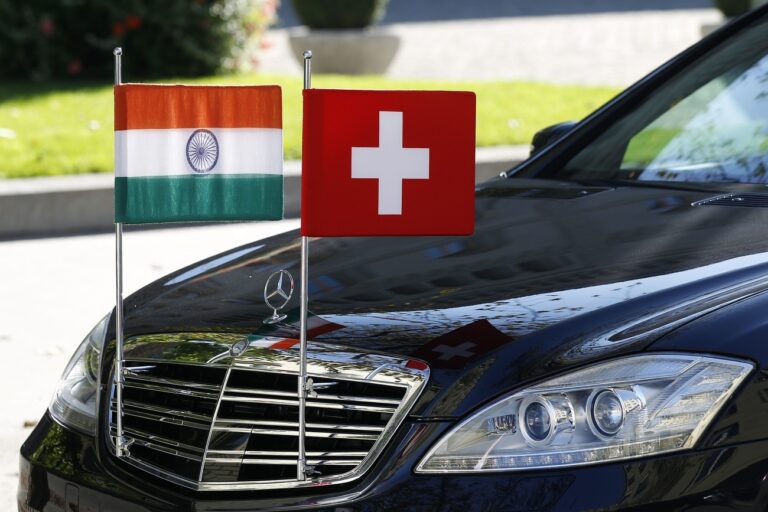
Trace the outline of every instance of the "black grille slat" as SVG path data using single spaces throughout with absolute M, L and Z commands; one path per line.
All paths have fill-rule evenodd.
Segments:
M 173 393 L 169 393 L 126 386 L 123 393 L 124 400 L 128 400 L 137 404 L 145 404 L 158 407 L 165 408 L 170 411 L 178 410 L 181 411 L 187 411 L 193 414 L 201 414 L 212 418 L 213 414 L 215 410 L 217 401 L 213 399 L 203 399 L 195 397 Z
M 274 427 L 279 428 L 298 429 L 298 422 L 278 421 L 263 420 L 233 419 L 219 417 L 217 420 L 217 426 L 222 427 L 243 427 L 266 428 Z M 317 423 L 307 422 L 307 428 L 311 430 L 337 430 L 355 432 L 362 432 L 377 433 L 382 431 L 384 427 L 368 425 L 341 425 L 322 423 Z
M 389 405 L 350 403 L 340 404 L 333 401 L 325 401 L 312 398 L 308 398 L 307 403 L 308 407 L 312 407 L 324 409 L 340 409 L 389 414 L 394 412 L 396 408 Z M 298 407 L 298 397 L 284 397 L 234 396 L 225 394 L 221 400 L 224 401 L 232 401 L 240 403 L 252 404 L 263 404 L 281 406 Z
M 241 419 L 273 421 L 298 421 L 298 405 L 280 405 L 256 403 L 249 403 L 230 401 L 224 401 L 220 403 L 218 417 L 225 419 Z M 310 423 L 337 423 L 342 422 L 353 425 L 385 426 L 392 415 L 366 411 L 353 410 L 346 411 L 337 409 L 317 408 L 309 407 L 306 412 L 306 421 Z
M 192 385 L 207 384 L 220 388 L 226 374 L 226 369 L 215 367 L 196 365 L 189 365 L 181 363 L 149 363 L 145 361 L 138 361 L 131 363 L 129 361 L 125 369 L 129 379 L 132 374 L 144 376 L 178 380 Z
M 129 389 L 137 389 L 143 391 L 153 392 L 167 394 L 179 395 L 196 399 L 217 400 L 219 395 L 215 392 L 201 390 L 193 388 L 185 388 L 177 386 L 170 386 L 162 384 L 138 381 L 130 379 L 125 379 L 124 388 Z
M 140 460 L 148 462 L 152 465 L 163 469 L 169 472 L 194 481 L 199 478 L 200 466 L 200 461 L 189 460 L 182 457 L 157 451 L 138 444 L 131 445 L 131 454 Z
M 212 416 L 193 412 L 192 411 L 176 409 L 170 409 L 163 407 L 155 406 L 145 403 L 139 403 L 124 399 L 123 403 L 124 409 L 135 409 L 140 410 L 145 413 L 154 413 L 160 417 L 172 417 L 206 423 L 209 423 L 213 420 Z M 113 400 L 112 404 L 115 408 L 115 403 Z

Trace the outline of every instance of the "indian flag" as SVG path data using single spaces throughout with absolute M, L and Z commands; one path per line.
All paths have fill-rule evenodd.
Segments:
M 283 202 L 283 178 L 281 90 L 278 86 L 194 86 L 128 84 L 115 87 L 115 221 L 128 224 L 193 221 L 248 220 L 273 220 L 282 218 Z

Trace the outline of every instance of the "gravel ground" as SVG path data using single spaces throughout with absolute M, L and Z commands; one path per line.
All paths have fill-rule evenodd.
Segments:
M 712 0 L 514 0 L 389 0 L 381 23 L 386 24 L 410 22 L 421 22 L 512 17 L 582 15 L 603 13 L 697 9 L 712 7 Z M 292 6 L 292 2 L 283 0 L 278 9 L 278 23 L 282 28 L 300 25 Z
M 55 385 L 69 358 L 84 336 L 102 316 L 114 306 L 113 235 L 95 235 L 23 241 L 0 242 L 0 389 L 4 390 L 0 399 L 0 467 L 0 511 L 14 511 L 18 469 L 18 449 L 31 430 L 23 424 L 36 422 L 46 409 Z M 157 230 L 129 233 L 124 237 L 125 263 L 124 285 L 127 294 L 171 271 L 213 254 L 299 226 L 297 220 Z
M 387 74 L 395 78 L 417 78 L 530 80 L 557 83 L 613 85 L 629 85 L 701 38 L 701 24 L 718 22 L 723 18 L 717 10 L 711 8 L 629 11 L 627 12 L 572 14 L 561 16 L 530 16 L 454 21 L 397 23 L 381 27 L 401 36 L 400 48 Z M 261 56 L 261 70 L 268 72 L 299 75 L 301 70 L 291 54 L 288 39 L 291 28 L 271 30 L 267 38 L 271 45 Z

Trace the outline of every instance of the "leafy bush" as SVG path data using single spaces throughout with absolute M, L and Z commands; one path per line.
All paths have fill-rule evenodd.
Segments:
M 58 77 L 111 77 L 113 64 L 112 50 L 116 45 L 124 48 L 124 76 L 129 80 L 166 76 L 194 76 L 250 67 L 258 49 L 261 34 L 268 24 L 274 20 L 277 0 L 166 0 L 149 2 L 145 0 L 0 0 L 0 76 L 7 78 L 28 78 L 40 80 Z
M 353 29 L 362 28 L 372 25 L 383 16 L 388 0 L 293 0 L 293 6 L 296 14 L 303 24 L 314 29 Z
M 733 17 L 738 16 L 747 12 L 752 8 L 752 0 L 715 0 L 715 6 L 727 17 Z

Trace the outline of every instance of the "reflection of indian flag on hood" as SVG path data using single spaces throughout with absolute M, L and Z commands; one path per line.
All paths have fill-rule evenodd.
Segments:
M 150 223 L 155 222 L 281 219 L 283 205 L 281 92 L 279 86 L 177 86 L 128 84 L 115 87 L 115 221 L 126 223 Z

